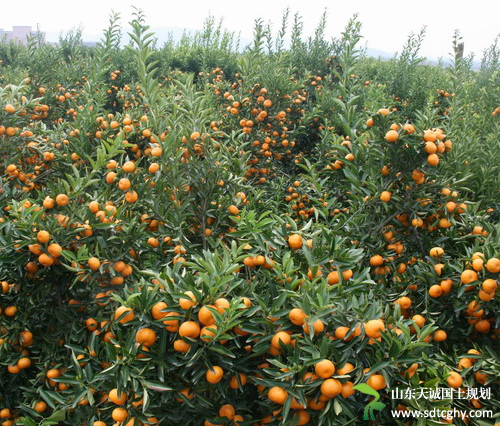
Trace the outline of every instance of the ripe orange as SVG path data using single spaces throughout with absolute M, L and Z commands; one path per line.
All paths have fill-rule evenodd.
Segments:
M 60 206 L 63 207 L 69 204 L 69 199 L 67 195 L 65 194 L 58 194 L 55 199 L 56 203 Z
M 384 260 L 382 256 L 378 255 L 375 255 L 370 258 L 370 265 L 373 266 L 379 266 L 383 264 L 384 262 Z
M 113 389 L 109 392 L 108 397 L 110 401 L 117 405 L 124 405 L 127 400 L 127 396 L 125 392 L 123 391 L 119 391 L 117 388 Z
M 443 330 L 436 330 L 433 337 L 433 340 L 438 342 L 445 341 L 447 338 L 447 333 Z
M 271 346 L 276 349 L 280 349 L 281 348 L 280 343 L 284 345 L 290 345 L 291 343 L 291 338 L 289 334 L 285 332 L 281 331 L 283 332 L 279 332 L 274 335 L 271 341 Z
M 463 380 L 461 376 L 458 372 L 452 371 L 451 371 L 447 379 L 447 382 L 449 386 L 455 389 L 457 389 L 462 386 Z
M 221 314 L 225 312 L 224 311 L 229 309 L 230 307 L 230 303 L 227 299 L 223 298 L 217 298 L 214 303 L 215 307 Z
M 398 140 L 399 136 L 398 132 L 395 130 L 390 130 L 386 133 L 385 137 L 386 141 L 391 142 L 395 142 Z
M 330 379 L 332 378 L 325 380 L 322 384 L 320 388 L 321 394 L 327 398 L 330 399 L 338 395 L 342 392 L 342 384 L 336 379 Z
M 23 357 L 18 360 L 17 365 L 20 369 L 25 369 L 30 367 L 32 363 L 31 359 L 27 357 Z
M 93 271 L 97 271 L 100 267 L 101 263 L 99 259 L 95 257 L 91 257 L 88 261 L 88 265 L 91 270 Z
M 302 309 L 298 308 L 293 308 L 289 313 L 289 318 L 290 320 L 294 325 L 301 326 L 303 325 L 307 317 L 305 313 Z
M 288 244 L 292 249 L 297 250 L 302 247 L 303 241 L 301 236 L 297 234 L 293 234 L 288 237 Z
M 47 408 L 47 404 L 43 401 L 37 401 L 35 404 L 34 409 L 39 413 L 41 413 L 45 412 Z
M 337 370 L 337 375 L 346 375 L 350 373 L 355 369 L 354 365 L 348 362 L 344 364 L 344 366 L 338 369 Z
M 179 330 L 179 335 L 182 337 L 187 337 L 195 339 L 199 337 L 201 332 L 200 327 L 198 323 L 194 321 L 185 321 L 180 325 Z
M 436 166 L 439 164 L 440 160 L 437 154 L 430 154 L 427 159 L 427 163 L 431 166 Z
M 181 297 L 179 300 L 179 305 L 182 309 L 187 310 L 196 305 L 197 301 L 195 296 L 193 292 L 189 291 L 187 291 L 183 294 L 188 297 Z
M 231 420 L 233 419 L 236 413 L 234 407 L 230 404 L 224 404 L 219 410 L 219 417 L 225 417 Z
M 466 270 L 462 272 L 461 277 L 461 282 L 466 285 L 478 280 L 478 275 L 476 271 L 470 270 Z
M 219 366 L 213 366 L 212 368 L 207 370 L 206 375 L 206 379 L 209 383 L 214 384 L 218 383 L 223 377 L 224 373 L 223 369 Z
M 385 331 L 385 326 L 384 322 L 380 319 L 376 319 L 378 320 L 370 320 L 364 324 L 365 332 L 367 336 L 372 338 L 375 339 L 381 337 L 381 332 Z
M 486 269 L 491 273 L 499 273 L 500 271 L 500 259 L 493 257 L 488 260 L 486 264 Z
M 207 306 L 202 306 L 199 311 L 198 314 L 198 319 L 200 323 L 206 326 L 215 324 L 215 319 L 212 313 L 208 308 Z M 215 307 L 211 305 L 207 305 L 213 308 Z
M 59 244 L 53 243 L 47 247 L 47 250 L 52 257 L 55 258 L 61 257 L 62 253 L 61 255 L 63 249 L 62 248 Z
M 163 318 L 167 315 L 167 312 L 162 312 L 169 306 L 164 302 L 157 302 L 153 307 L 151 312 L 154 319 L 159 320 Z
M 206 326 L 202 328 L 200 332 L 200 336 L 201 340 L 207 343 L 213 341 L 214 338 L 217 331 L 217 327 L 216 325 L 212 325 L 210 326 Z
M 443 293 L 443 290 L 441 286 L 436 284 L 430 287 L 428 292 L 431 297 L 436 298 L 440 297 Z
M 284 389 L 282 387 L 274 386 L 269 390 L 268 395 L 269 400 L 277 404 L 282 405 L 284 404 L 288 397 L 288 392 Z
M 495 280 L 491 279 L 486 279 L 482 284 L 482 290 L 486 292 L 487 293 L 495 293 L 498 288 L 498 284 Z
M 355 390 L 353 389 L 354 385 L 354 383 L 350 381 L 346 381 L 342 386 L 341 396 L 342 394 L 343 398 L 347 398 L 351 396 L 355 393 Z
M 115 322 L 119 318 L 124 314 L 125 314 L 119 321 L 122 325 L 131 321 L 135 318 L 135 315 L 132 309 L 124 306 L 120 306 L 120 307 L 116 309 L 114 316 Z
M 245 385 L 247 382 L 247 378 L 244 373 L 239 373 L 239 376 L 235 375 L 232 377 L 229 383 L 229 387 L 233 389 L 238 389 L 239 387 L 238 380 L 238 376 L 242 386 L 246 386 Z
M 335 373 L 335 365 L 329 360 L 325 359 L 315 364 L 315 374 L 319 377 L 324 379 L 329 378 Z
M 385 202 L 389 202 L 391 199 L 392 194 L 391 193 L 390 191 L 383 191 L 380 196 L 381 201 Z
M 191 346 L 190 344 L 181 339 L 179 339 L 174 341 L 173 346 L 175 350 L 182 353 L 186 353 L 190 350 Z
M 117 422 L 119 423 L 123 422 L 127 419 L 128 415 L 128 411 L 125 409 L 120 407 L 116 407 L 112 412 L 112 419 Z
M 145 327 L 140 329 L 136 332 L 136 342 L 141 345 L 141 344 L 147 347 L 152 346 L 156 341 L 156 335 L 155 331 L 149 328 Z
M 394 302 L 399 305 L 402 308 L 400 309 L 406 310 L 410 308 L 412 303 L 411 299 L 409 297 L 403 296 L 405 297 L 401 297 Z
M 324 323 L 319 319 L 312 324 L 314 332 L 314 335 L 318 335 L 320 333 L 324 331 Z M 310 332 L 309 322 L 307 321 L 306 321 L 303 326 L 303 329 L 306 334 L 309 334 Z
M 228 212 L 232 215 L 237 215 L 241 212 L 240 211 L 237 206 L 233 205 L 230 205 L 228 208 Z
M 375 390 L 379 390 L 383 389 L 387 386 L 385 378 L 380 374 L 374 374 L 367 380 L 367 384 Z
M 46 231 L 42 231 L 44 230 L 37 232 L 37 239 L 40 243 L 44 244 L 48 242 L 50 239 L 50 234 Z

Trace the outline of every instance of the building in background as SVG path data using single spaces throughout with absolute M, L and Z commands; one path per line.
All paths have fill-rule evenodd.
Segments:
M 7 31 L 0 28 L 0 40 L 4 39 L 17 41 L 26 44 L 28 37 L 32 32 L 32 26 L 13 26 L 11 31 Z M 45 33 L 42 32 L 41 35 L 44 39 Z

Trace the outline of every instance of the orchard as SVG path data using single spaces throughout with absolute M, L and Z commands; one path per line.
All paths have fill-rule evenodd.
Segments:
M 480 70 L 471 69 L 471 60 L 458 54 L 459 33 L 453 41 L 456 53 L 448 67 L 425 65 L 418 56 L 422 34 L 410 36 L 399 57 L 387 62 L 366 57 L 360 49 L 361 25 L 355 16 L 333 43 L 324 41 L 324 15 L 314 37 L 304 41 L 298 14 L 287 34 L 288 11 L 278 34 L 257 20 L 252 45 L 239 50 L 236 38 L 208 18 L 202 33 L 158 48 L 142 12 L 135 11 L 128 45 L 122 46 L 119 16 L 114 14 L 97 47 L 84 47 L 78 33 L 68 33 L 56 47 L 32 36 L 27 46 L 2 41 L 0 52 L 0 425 L 155 425 L 324 426 L 364 424 L 363 413 L 371 398 L 355 388 L 366 383 L 386 407 L 375 412 L 378 425 L 492 425 L 500 420 L 500 226 L 500 71 L 497 45 L 486 52 Z M 493 412 L 492 417 L 397 419 L 391 413 L 438 408 Z M 392 398 L 394 390 L 451 388 L 460 399 Z

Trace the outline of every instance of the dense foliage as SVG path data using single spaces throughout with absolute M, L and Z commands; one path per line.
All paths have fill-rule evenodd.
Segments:
M 84 47 L 79 31 L 62 36 L 56 47 L 34 35 L 28 45 L 0 42 L 0 395 L 1 425 L 174 425 L 360 425 L 369 396 L 352 388 L 364 382 L 379 391 L 386 408 L 376 413 L 378 424 L 411 424 L 391 417 L 391 410 L 419 410 L 436 407 L 500 411 L 499 223 L 500 191 L 500 62 L 496 43 L 486 52 L 480 70 L 472 70 L 472 59 L 454 55 L 448 67 L 425 65 L 418 52 L 424 32 L 409 37 L 400 55 L 387 62 L 366 57 L 359 48 L 361 25 L 354 16 L 339 38 L 326 42 L 324 15 L 313 38 L 303 39 L 301 16 L 285 13 L 278 35 L 258 20 L 253 43 L 242 50 L 237 39 L 210 18 L 201 32 L 159 47 L 139 11 L 131 23 L 130 43 L 122 48 L 119 16 L 113 15 L 98 47 Z M 391 399 L 391 390 L 409 388 L 490 388 L 492 397 L 432 400 L 414 398 Z M 495 419 L 420 419 L 417 424 L 493 425 Z M 460 35 L 452 41 L 456 53 Z

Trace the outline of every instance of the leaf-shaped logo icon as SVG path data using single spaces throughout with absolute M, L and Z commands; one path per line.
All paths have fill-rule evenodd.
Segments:
M 365 383 L 361 383 L 352 387 L 354 389 L 359 391 L 362 393 L 373 396 L 375 398 L 371 402 L 366 405 L 364 412 L 363 420 L 370 420 L 368 419 L 374 420 L 373 410 L 381 411 L 387 405 L 377 400 L 381 399 L 380 398 L 380 394 L 375 390 Z

